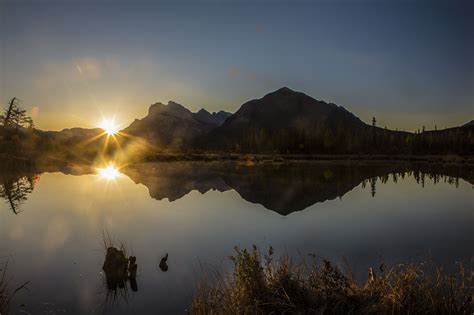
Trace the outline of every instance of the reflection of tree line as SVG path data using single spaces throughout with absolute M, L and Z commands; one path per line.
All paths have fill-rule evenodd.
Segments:
M 428 179 L 432 181 L 434 185 L 440 183 L 441 181 L 448 184 L 453 185 L 457 188 L 459 187 L 459 177 L 452 176 L 435 173 L 425 173 L 419 170 L 415 170 L 411 171 L 407 171 L 389 174 L 385 174 L 377 177 L 368 178 L 363 180 L 361 185 L 364 190 L 368 184 L 370 184 L 371 194 L 373 198 L 376 193 L 376 185 L 379 180 L 382 184 L 386 184 L 391 178 L 394 183 L 397 183 L 400 177 L 403 181 L 406 177 L 407 178 L 413 177 L 417 183 L 424 188 L 426 179 Z
M 377 183 L 386 184 L 390 179 L 395 183 L 408 177 L 413 177 L 423 188 L 427 179 L 436 184 L 442 182 L 459 187 L 459 177 L 474 184 L 474 168 L 470 165 L 411 163 L 388 164 L 384 163 L 348 163 L 344 162 L 322 163 L 258 163 L 250 167 L 230 162 L 211 163 L 199 162 L 161 162 L 130 165 L 121 170 L 135 182 L 146 186 L 152 198 L 159 200 L 167 198 L 171 201 L 177 200 L 194 190 L 204 193 L 210 190 L 224 191 L 234 189 L 244 200 L 262 205 L 283 215 L 305 209 L 314 204 L 341 197 L 361 183 L 363 188 L 369 185 L 371 195 L 375 196 Z M 0 197 L 4 199 L 11 211 L 17 214 L 21 212 L 21 207 L 33 190 L 38 177 L 40 171 L 57 171 L 79 175 L 92 173 L 91 168 L 85 166 L 72 169 L 59 166 L 50 166 L 46 169 L 38 170 L 26 169 L 16 170 L 11 164 L 6 171 L 0 172 Z
M 10 178 L 4 179 L 0 185 L 0 197 L 5 199 L 6 202 L 11 211 L 15 214 L 22 212 L 21 207 L 22 204 L 27 201 L 28 195 L 33 192 L 38 175 L 31 175 L 27 176 L 23 176 L 18 178 Z

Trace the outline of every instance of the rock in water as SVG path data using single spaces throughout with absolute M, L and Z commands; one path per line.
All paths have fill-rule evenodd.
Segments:
M 168 270 L 167 260 L 168 258 L 168 253 L 166 253 L 166 254 L 161 260 L 159 266 L 162 271 L 165 272 Z

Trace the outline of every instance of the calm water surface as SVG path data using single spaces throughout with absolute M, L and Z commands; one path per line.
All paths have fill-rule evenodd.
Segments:
M 12 309 L 36 314 L 69 313 L 109 313 L 118 314 L 141 313 L 184 313 L 190 304 L 196 283 L 214 269 L 225 270 L 230 267 L 226 257 L 232 254 L 234 246 L 249 247 L 254 243 L 263 249 L 271 245 L 280 253 L 286 252 L 298 258 L 311 253 L 337 261 L 346 256 L 356 271 L 364 274 L 367 266 L 383 261 L 391 263 L 429 258 L 441 263 L 451 263 L 457 260 L 471 260 L 474 241 L 473 171 L 467 167 L 369 163 L 307 163 L 244 165 L 229 163 L 187 163 L 176 162 L 133 165 L 121 168 L 119 172 L 89 168 L 53 168 L 36 173 L 5 171 L 0 178 L 0 193 L 4 200 L 0 205 L 0 260 L 9 261 L 8 272 L 14 285 L 29 281 L 29 290 L 20 292 Z M 105 257 L 102 235 L 105 230 L 116 242 L 123 242 L 130 253 L 138 258 L 138 292 L 121 290 L 114 300 L 107 288 L 102 268 Z M 161 258 L 168 252 L 168 271 L 164 272 L 158 266 Z

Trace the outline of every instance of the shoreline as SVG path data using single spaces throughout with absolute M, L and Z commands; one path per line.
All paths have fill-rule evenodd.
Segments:
M 130 157 L 129 162 L 131 164 L 139 163 L 158 162 L 227 162 L 229 161 L 255 163 L 264 162 L 285 162 L 338 161 L 385 162 L 389 161 L 398 162 L 413 162 L 451 164 L 474 165 L 474 155 L 462 156 L 453 154 L 445 155 L 408 155 L 400 154 L 396 155 L 382 154 L 264 154 L 242 153 L 160 153 L 141 156 Z M 7 162 L 21 162 L 27 164 L 38 162 L 42 163 L 63 162 L 60 158 L 47 154 L 43 155 L 39 154 L 33 158 L 22 156 L 8 156 L 0 153 L 0 160 Z M 82 159 L 82 164 L 91 163 L 98 157 Z M 114 161 L 114 156 L 103 156 Z M 70 163 L 76 164 L 79 161 L 69 160 Z
M 280 162 L 303 161 L 366 161 L 381 162 L 392 161 L 437 163 L 460 164 L 474 164 L 474 156 L 442 155 L 398 155 L 376 154 L 349 154 L 345 155 L 313 154 L 246 154 L 224 153 L 171 153 L 167 154 L 162 154 L 150 155 L 136 161 L 137 162 L 162 162 L 185 161 L 206 161 L 210 162 L 223 161 L 252 162 Z

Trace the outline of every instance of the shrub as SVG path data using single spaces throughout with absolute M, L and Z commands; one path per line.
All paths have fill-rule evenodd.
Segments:
M 274 262 L 273 251 L 271 247 L 263 259 L 259 250 L 254 246 L 252 250 L 235 248 L 236 254 L 230 258 L 235 266 L 232 274 L 224 277 L 220 276 L 212 286 L 204 282 L 199 284 L 191 309 L 194 314 L 304 314 L 308 313 L 317 314 L 471 314 L 474 310 L 472 272 L 467 272 L 463 264 L 459 264 L 459 271 L 452 273 L 431 264 L 417 263 L 399 264 L 386 269 L 383 264 L 378 269 L 369 268 L 368 275 L 364 281 L 357 281 L 349 269 L 343 271 L 328 260 L 319 261 L 315 257 L 311 265 L 293 263 L 290 256 L 284 255 Z

